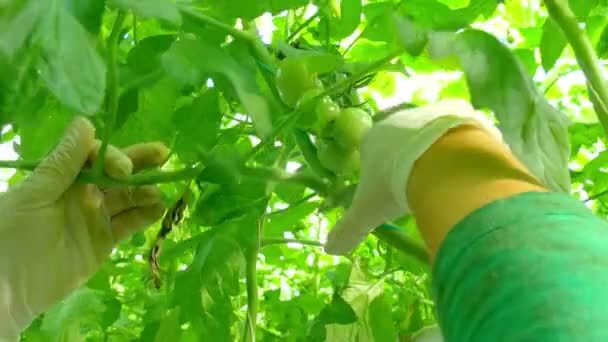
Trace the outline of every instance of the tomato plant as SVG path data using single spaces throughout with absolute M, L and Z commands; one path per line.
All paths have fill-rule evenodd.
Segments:
M 171 149 L 171 156 L 164 168 L 137 174 L 126 180 L 128 184 L 160 184 L 168 208 L 167 217 L 182 217 L 162 227 L 160 222 L 118 246 L 98 273 L 83 287 L 38 319 L 22 334 L 25 341 L 85 340 L 90 341 L 381 341 L 410 340 L 414 332 L 437 322 L 429 289 L 430 268 L 420 256 L 423 244 L 409 216 L 389 223 L 395 229 L 376 231 L 349 257 L 333 257 L 322 253 L 322 239 L 348 204 L 358 181 L 358 145 L 371 125 L 395 112 L 446 98 L 464 98 L 496 119 L 512 149 L 542 152 L 525 156 L 533 167 L 558 168 L 572 178 L 572 192 L 600 215 L 606 216 L 605 134 L 608 130 L 608 94 L 598 56 L 606 58 L 607 7 L 604 1 L 546 1 L 446 0 L 284 0 L 216 0 L 180 2 L 169 0 L 9 0 L 0 2 L 0 184 L 2 191 L 17 185 L 54 146 L 74 115 L 86 115 L 95 123 L 100 140 L 120 147 L 144 141 L 161 141 Z M 548 145 L 552 132 L 568 129 L 570 140 Z M 94 167 L 90 181 L 112 185 L 114 181 Z M 543 129 L 542 122 L 551 122 L 553 131 Z

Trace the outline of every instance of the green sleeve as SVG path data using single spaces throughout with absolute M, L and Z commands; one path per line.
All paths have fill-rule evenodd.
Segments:
M 438 319 L 446 342 L 489 341 L 608 341 L 608 223 L 592 214 L 583 204 L 565 194 L 529 192 L 497 201 L 475 211 L 455 226 L 446 238 L 438 253 L 435 265 L 433 290 L 436 300 Z

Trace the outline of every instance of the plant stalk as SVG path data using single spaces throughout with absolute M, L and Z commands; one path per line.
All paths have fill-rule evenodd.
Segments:
M 103 137 L 98 156 L 93 165 L 92 171 L 95 176 L 99 176 L 103 175 L 104 162 L 109 142 L 115 126 L 119 101 L 119 94 L 117 54 L 118 43 L 121 29 L 126 16 L 125 11 L 119 11 L 116 18 L 110 35 L 107 44 L 107 54 L 106 58 L 107 70 L 106 117 L 104 122 L 103 133 Z
M 577 61 L 584 73 L 588 81 L 588 91 L 598 118 L 602 125 L 606 134 L 608 135 L 608 90 L 606 87 L 606 80 L 599 66 L 599 62 L 597 56 L 590 40 L 584 30 L 579 25 L 576 16 L 571 9 L 567 0 L 545 0 L 544 2 L 551 18 L 558 24 L 572 48 L 575 54 Z

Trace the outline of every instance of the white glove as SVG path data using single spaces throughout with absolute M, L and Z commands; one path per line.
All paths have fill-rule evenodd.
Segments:
M 0 197 L 0 304 L 0 340 L 18 340 L 21 329 L 25 328 L 37 315 L 47 310 L 71 291 L 88 280 L 101 265 L 117 242 L 160 218 L 164 210 L 157 187 L 151 186 L 100 189 L 93 185 L 74 181 L 86 162 L 96 156 L 99 142 L 95 140 L 95 129 L 86 119 L 77 118 L 70 126 L 65 136 L 55 149 L 25 181 Z M 135 145 L 122 152 L 110 146 L 105 161 L 105 172 L 114 177 L 128 177 L 132 170 L 162 164 L 167 158 L 167 149 L 161 143 Z
M 406 197 L 406 188 L 409 176 L 416 160 L 436 141 L 450 129 L 466 123 L 476 123 L 502 141 L 501 133 L 486 116 L 475 111 L 467 101 L 454 99 L 399 112 L 373 126 L 364 139 L 361 148 L 361 165 L 360 182 L 356 190 L 351 206 L 328 235 L 325 247 L 327 253 L 340 255 L 347 253 L 355 247 L 373 230 L 381 224 L 395 219 L 410 212 Z

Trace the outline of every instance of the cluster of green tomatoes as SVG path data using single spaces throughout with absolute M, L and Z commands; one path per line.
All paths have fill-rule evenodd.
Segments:
M 339 175 L 347 175 L 357 172 L 360 166 L 359 149 L 363 136 L 372 126 L 373 122 L 371 116 L 365 111 L 356 107 L 342 108 L 327 95 L 317 99 L 324 91 L 324 86 L 315 73 L 310 73 L 305 63 L 297 59 L 287 58 L 282 60 L 276 75 L 276 85 L 282 99 L 286 104 L 300 112 L 296 125 L 298 128 L 310 131 L 316 135 L 317 156 L 324 167 Z M 315 101 L 310 101 L 316 97 Z

